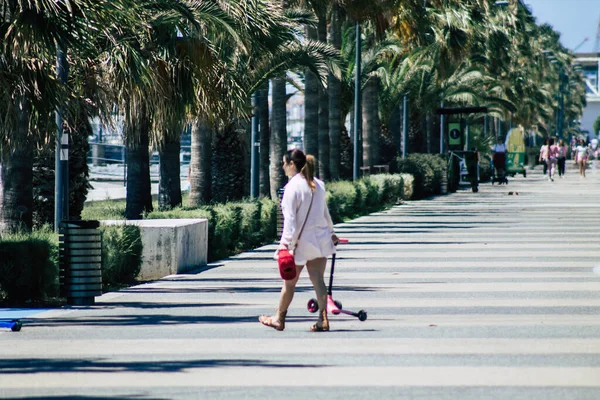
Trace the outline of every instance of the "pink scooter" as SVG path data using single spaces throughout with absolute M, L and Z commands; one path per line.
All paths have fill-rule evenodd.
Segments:
M 357 318 L 361 321 L 365 321 L 367 318 L 367 312 L 363 310 L 356 312 L 349 311 L 342 308 L 342 303 L 338 301 L 333 299 L 332 294 L 332 286 L 334 271 L 336 256 L 335 252 L 332 256 L 330 276 L 328 289 L 327 302 L 327 312 L 336 315 L 343 314 L 350 315 Z M 318 312 L 318 303 L 316 299 L 313 298 L 308 301 L 307 308 L 309 312 L 314 313 Z M 340 244 L 344 243 L 348 243 L 348 239 L 341 239 L 340 237 L 339 242 Z

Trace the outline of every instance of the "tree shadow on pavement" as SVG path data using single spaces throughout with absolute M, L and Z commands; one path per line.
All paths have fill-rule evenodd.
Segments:
M 146 361 L 118 361 L 99 358 L 86 360 L 80 359 L 29 358 L 23 359 L 6 359 L 0 360 L 0 372 L 4 374 L 66 373 L 110 373 L 133 372 L 154 372 L 158 373 L 177 372 L 193 369 L 223 367 L 254 367 L 277 368 L 305 368 L 328 367 L 324 364 L 309 364 L 285 363 L 256 359 L 207 359 L 174 361 L 170 360 L 158 361 L 154 359 Z
M 275 282 L 279 283 L 282 281 L 281 278 L 276 277 L 274 278 L 188 278 L 190 279 L 185 278 L 177 279 L 179 278 L 170 279 L 161 279 L 160 282 L 230 282 L 234 283 L 253 282 Z
M 133 400 L 137 399 L 146 400 L 168 400 L 168 398 L 151 397 L 147 397 L 143 395 L 134 395 L 126 396 L 128 395 L 108 396 L 96 396 L 74 395 L 48 395 L 40 397 L 38 396 L 32 397 L 18 397 L 19 400 L 49 400 L 53 399 L 68 400 Z M 14 399 L 9 397 L 4 399 Z
M 221 307 L 237 307 L 247 305 L 243 303 L 192 303 L 194 302 L 186 303 L 170 303 L 148 302 L 129 302 L 110 301 L 106 302 L 98 302 L 89 309 L 100 309 L 104 310 L 108 309 L 121 308 L 152 309 L 165 309 L 188 308 Z
M 464 225 L 495 225 L 505 223 L 504 221 L 499 222 L 489 221 L 482 221 L 478 222 L 468 221 L 469 222 L 461 221 L 406 221 L 392 222 L 370 221 L 358 221 L 354 222 L 350 222 L 339 228 L 346 228 L 354 226 L 374 225 L 380 227 L 400 227 L 408 225 L 433 225 L 437 224 L 448 225 L 459 225 L 461 228 Z
M 196 288 L 164 288 L 160 287 L 152 288 L 133 288 L 122 290 L 119 293 L 132 293 L 151 294 L 155 293 L 176 294 L 203 293 L 277 293 L 281 292 L 281 287 L 250 287 L 214 286 L 216 287 Z M 386 289 L 388 288 L 361 286 L 336 286 L 336 291 L 372 292 Z M 296 293 L 313 292 L 314 290 L 312 286 L 297 286 L 295 291 Z
M 147 315 L 127 314 L 125 315 L 99 316 L 88 316 L 69 318 L 36 319 L 24 320 L 24 325 L 31 327 L 41 326 L 45 327 L 74 326 L 102 326 L 107 327 L 112 326 L 116 327 L 129 326 L 155 326 L 160 325 L 164 326 L 190 324 L 226 324 L 256 322 L 258 315 L 238 316 L 201 316 L 159 314 Z

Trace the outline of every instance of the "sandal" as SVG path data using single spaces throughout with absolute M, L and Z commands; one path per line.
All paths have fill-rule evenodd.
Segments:
M 322 332 L 329 331 L 329 322 L 327 316 L 327 312 L 325 311 L 326 312 L 321 312 L 320 319 L 317 323 L 310 327 L 309 331 L 312 332 Z
M 282 331 L 285 329 L 285 318 L 288 311 L 278 312 L 278 320 L 275 319 L 274 316 L 261 315 L 258 319 L 263 325 L 274 328 L 275 330 Z

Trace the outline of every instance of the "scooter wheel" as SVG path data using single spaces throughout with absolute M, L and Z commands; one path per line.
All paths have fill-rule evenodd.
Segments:
M 342 310 L 342 303 L 340 301 L 336 300 L 334 300 L 334 303 L 339 310 Z
M 22 324 L 19 320 L 15 321 L 13 326 L 11 327 L 11 331 L 16 332 L 20 331 L 22 327 Z
M 360 310 L 358 313 L 358 318 L 360 321 L 364 321 L 367 320 L 367 312 L 363 310 Z
M 316 313 L 318 310 L 318 304 L 316 299 L 310 299 L 307 304 L 307 308 L 309 312 L 314 313 Z

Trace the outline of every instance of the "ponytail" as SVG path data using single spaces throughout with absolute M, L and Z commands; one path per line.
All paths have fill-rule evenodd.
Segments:
M 284 154 L 285 160 L 286 163 L 293 162 L 295 166 L 297 171 L 305 178 L 310 188 L 313 192 L 316 190 L 315 175 L 315 170 L 316 160 L 314 156 L 310 155 L 306 155 L 302 150 L 298 149 L 293 149 Z
M 314 180 L 315 174 L 315 167 L 316 161 L 314 156 L 310 155 L 306 155 L 306 163 L 302 168 L 300 172 L 306 179 L 309 186 L 313 192 L 316 190 L 316 185 Z

